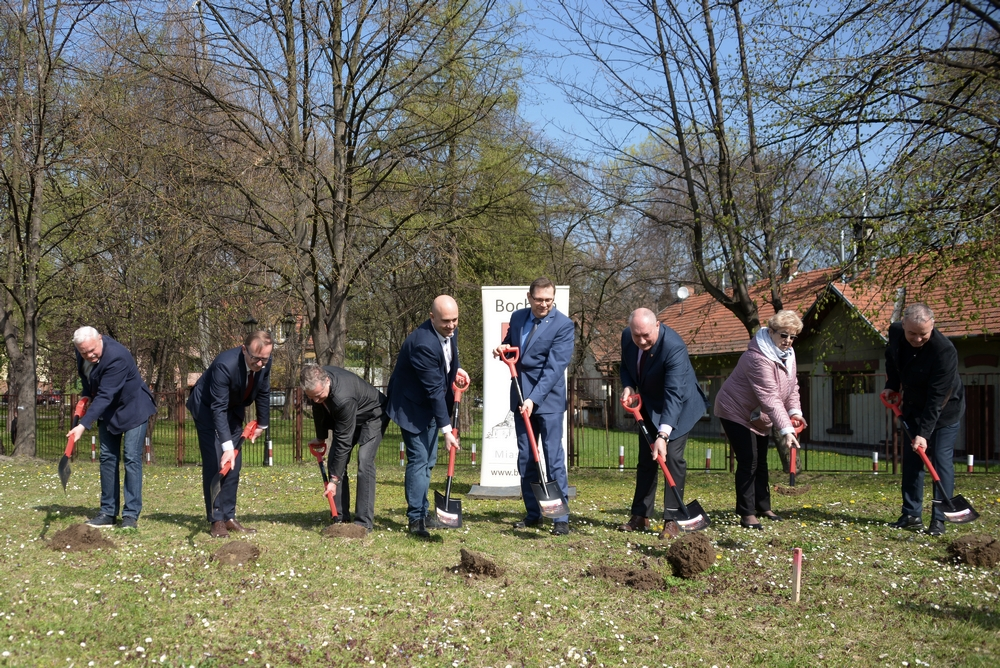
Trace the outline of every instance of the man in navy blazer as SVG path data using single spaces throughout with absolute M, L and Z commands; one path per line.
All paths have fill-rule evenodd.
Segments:
M 101 336 L 94 327 L 78 328 L 73 336 L 79 377 L 82 383 L 83 396 L 91 399 L 89 405 L 79 424 L 67 433 L 77 440 L 97 421 L 100 447 L 101 508 L 99 514 L 88 521 L 89 525 L 104 528 L 113 526 L 120 509 L 123 528 L 135 528 L 142 506 L 142 453 L 149 418 L 156 412 L 155 399 L 141 377 L 135 361 L 127 349 L 110 336 Z M 119 466 L 124 451 L 124 508 L 121 507 Z
M 620 375 L 623 402 L 638 392 L 642 401 L 642 416 L 647 425 L 652 425 L 658 432 L 654 443 L 658 456 L 665 457 L 668 468 L 683 499 L 686 470 L 684 455 L 688 434 L 707 409 L 707 400 L 697 381 L 685 343 L 674 330 L 658 322 L 654 313 L 647 308 L 638 308 L 630 314 L 628 327 L 622 333 Z M 635 489 L 630 520 L 618 528 L 623 531 L 646 531 L 655 508 L 657 483 L 660 470 L 645 439 L 640 435 Z M 675 519 L 683 516 L 672 493 L 665 489 L 664 528 L 659 537 L 676 536 L 679 532 Z
M 432 470 L 437 458 L 438 430 L 442 431 L 447 448 L 458 447 L 458 440 L 452 429 L 450 416 L 454 401 L 452 385 L 460 374 L 468 384 L 468 374 L 459 367 L 457 340 L 458 304 L 449 295 L 440 295 L 433 301 L 429 318 L 408 336 L 401 347 L 387 389 L 387 411 L 390 418 L 400 426 L 407 454 L 404 482 L 410 534 L 424 538 L 430 537 L 427 528 L 443 528 L 434 513 L 428 514 L 429 505 L 427 496 Z
M 240 445 L 246 406 L 255 404 L 258 427 L 250 437 L 252 442 L 265 431 L 269 421 L 271 355 L 273 344 L 271 335 L 265 331 L 256 331 L 246 337 L 243 345 L 220 353 L 195 384 L 187 403 L 197 430 L 202 462 L 203 489 L 208 520 L 211 525 L 211 536 L 219 538 L 227 537 L 230 532 L 256 532 L 252 528 L 242 525 L 236 518 L 236 501 L 243 454 L 237 454 L 235 448 Z M 213 506 L 211 495 L 211 482 L 228 461 L 232 469 L 220 479 L 221 487 Z
M 568 481 L 562 440 L 564 415 L 567 407 L 565 372 L 572 358 L 575 344 L 575 331 L 573 321 L 555 308 L 555 286 L 549 278 L 541 277 L 532 282 L 527 295 L 530 308 L 517 310 L 511 316 L 508 329 L 501 344 L 493 352 L 494 357 L 500 357 L 508 347 L 518 347 L 520 351 L 516 368 L 524 400 L 524 416 L 531 420 L 535 435 L 540 441 L 549 479 L 555 482 L 568 508 Z M 518 469 L 526 512 L 525 518 L 515 524 L 515 528 L 538 526 L 542 521 L 541 509 L 530 485 L 539 482 L 539 473 L 531 452 L 524 421 L 514 418 L 518 447 Z M 554 518 L 552 534 L 557 535 L 569 534 L 569 515 Z M 511 379 L 510 406 L 515 415 L 519 413 L 517 387 Z

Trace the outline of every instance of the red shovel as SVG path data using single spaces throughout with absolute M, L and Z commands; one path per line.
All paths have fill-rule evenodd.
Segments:
M 662 457 L 656 457 L 655 461 L 659 464 L 665 476 L 666 481 L 673 493 L 680 510 L 685 515 L 684 519 L 674 520 L 681 529 L 692 532 L 702 530 L 710 526 L 710 518 L 697 500 L 685 505 L 668 468 Z M 628 400 L 623 399 L 621 403 L 624 409 L 630 413 L 636 421 L 642 434 L 650 449 L 654 451 L 654 440 L 651 440 L 640 411 L 642 406 L 641 395 L 632 393 Z M 633 403 L 629 400 L 635 399 Z
M 75 446 L 75 438 L 70 435 L 64 454 L 61 458 L 58 465 L 58 474 L 65 493 L 71 472 L 70 462 Z M 86 397 L 82 397 L 77 403 L 72 414 L 71 428 L 75 428 L 86 412 L 90 399 Z
M 941 512 L 947 521 L 954 523 L 967 523 L 975 521 L 979 515 L 967 500 L 962 495 L 957 495 L 949 499 L 945 493 L 939 476 L 923 449 L 915 450 L 929 471 L 941 499 L 935 498 L 932 503 L 938 504 L 943 502 L 949 508 Z M 880 399 L 885 406 L 892 411 L 906 435 L 912 443 L 913 439 L 912 433 L 902 416 L 901 405 L 902 395 L 897 392 L 891 392 L 888 397 L 880 394 Z
M 789 484 L 794 487 L 796 484 L 796 480 L 797 462 L 796 455 L 798 447 L 792 447 L 790 454 L 790 471 Z M 799 415 L 789 417 L 794 428 L 796 437 L 806 428 L 806 424 Z
M 553 518 L 558 518 L 569 514 L 568 504 L 563 501 L 561 493 L 553 486 L 551 490 L 546 480 L 546 475 L 542 469 L 533 428 L 529 418 L 524 415 L 523 409 L 524 399 L 515 365 L 519 358 L 519 347 L 510 347 L 504 350 L 500 359 L 508 366 L 513 380 L 517 389 L 519 401 L 518 406 L 521 410 L 521 414 L 524 421 L 528 440 L 539 475 L 539 483 L 531 483 L 531 488 L 539 505 L 542 515 Z
M 218 471 L 211 481 L 210 486 L 211 506 L 214 507 L 216 499 L 221 489 L 221 478 L 229 473 L 231 465 L 228 460 L 225 465 Z M 244 440 L 251 437 L 256 429 L 258 424 L 255 419 L 246 425 L 242 433 L 240 443 L 236 444 L 238 445 Z M 239 448 L 236 448 L 233 460 L 239 455 Z
M 327 498 L 329 503 L 332 518 L 337 519 L 338 515 L 334 498 L 334 492 L 328 491 L 326 486 L 329 482 L 329 478 L 324 461 L 324 457 L 327 451 L 327 443 L 322 440 L 314 440 L 308 444 L 310 453 L 315 457 L 319 466 L 324 485 L 324 494 Z
M 451 493 L 454 471 L 456 448 L 449 448 L 449 460 L 445 495 L 443 496 L 435 490 L 435 510 L 438 520 L 443 524 L 451 528 L 460 528 L 462 524 L 462 517 L 461 500 L 451 498 Z M 454 400 L 451 424 L 453 429 L 452 433 L 457 439 L 459 435 L 459 408 L 462 394 L 469 389 L 468 382 L 463 378 L 456 377 L 453 387 Z

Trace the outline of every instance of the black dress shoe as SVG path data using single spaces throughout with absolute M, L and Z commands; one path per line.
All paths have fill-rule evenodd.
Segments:
M 779 515 L 772 511 L 768 513 L 762 513 L 763 517 L 769 520 L 774 521 L 781 521 L 784 519 Z
M 945 526 L 943 521 L 938 519 L 932 519 L 928 526 L 927 533 L 933 536 L 939 536 L 945 534 Z
M 513 529 L 519 529 L 534 528 L 540 526 L 542 522 L 541 518 L 534 520 L 525 520 L 519 521 L 513 524 Z
M 907 528 L 922 528 L 923 524 L 920 517 L 911 516 L 903 513 L 896 522 L 890 524 L 891 527 L 900 529 Z
M 552 531 L 551 530 L 552 535 L 560 536 L 567 535 L 570 533 L 569 525 L 568 521 L 556 521 L 554 523 Z
M 759 523 L 750 523 L 745 521 L 741 519 L 740 524 L 741 527 L 749 529 L 763 530 L 763 526 Z
M 409 531 L 411 535 L 423 538 L 429 538 L 430 534 L 426 529 L 424 520 L 419 519 L 409 521 Z

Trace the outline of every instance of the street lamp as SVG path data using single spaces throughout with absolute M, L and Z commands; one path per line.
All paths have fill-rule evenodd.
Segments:
M 258 321 L 250 314 L 247 319 L 243 321 L 243 325 L 245 329 L 246 334 L 251 334 L 257 330 Z

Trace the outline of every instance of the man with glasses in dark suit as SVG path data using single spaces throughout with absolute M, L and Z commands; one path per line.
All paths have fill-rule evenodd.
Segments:
M 246 407 L 252 404 L 256 407 L 257 428 L 249 437 L 252 442 L 265 431 L 269 421 L 271 355 L 273 347 L 272 337 L 267 331 L 255 331 L 246 337 L 243 345 L 220 353 L 194 386 L 187 404 L 196 425 L 202 461 L 203 489 L 208 520 L 211 525 L 211 536 L 219 538 L 227 537 L 230 532 L 254 533 L 255 529 L 242 525 L 236 517 L 236 500 L 242 462 L 242 453 L 237 454 L 236 448 L 240 443 Z M 214 504 L 211 495 L 212 480 L 228 463 L 232 469 L 220 479 L 220 490 Z

